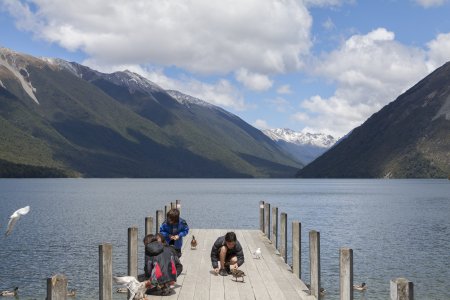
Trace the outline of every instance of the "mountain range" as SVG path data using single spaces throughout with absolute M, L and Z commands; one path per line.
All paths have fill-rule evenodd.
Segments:
M 423 79 L 396 99 L 374 114 L 360 126 L 355 129 L 327 152 L 299 171 L 296 176 L 306 178 L 448 178 L 450 173 L 450 63 L 446 63 Z
M 336 143 L 336 139 L 330 135 L 319 133 L 308 133 L 298 132 L 285 128 L 278 128 L 274 129 L 266 129 L 261 131 L 273 140 L 283 149 L 299 161 L 305 164 L 308 164 L 321 155 Z
M 270 138 L 235 115 L 216 106 L 176 91 L 167 91 L 138 74 L 128 71 L 106 74 L 76 63 L 58 59 L 33 57 L 0 47 L 0 177 L 293 177 L 302 165 Z

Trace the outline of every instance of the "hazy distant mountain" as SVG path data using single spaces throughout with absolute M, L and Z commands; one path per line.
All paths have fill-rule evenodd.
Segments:
M 37 58 L 0 47 L 0 177 L 39 177 L 68 176 L 99 177 L 292 177 L 301 165 L 290 157 L 269 138 L 236 116 L 220 108 L 189 96 L 173 91 L 168 92 L 140 75 L 127 71 L 105 74 L 78 64 L 51 58 Z
M 295 158 L 305 164 L 309 163 L 321 155 L 336 143 L 336 139 L 332 135 L 296 132 L 290 129 L 282 128 L 275 129 L 267 129 L 261 131 L 277 143 L 281 147 L 289 153 Z
M 359 127 L 354 129 L 348 137 L 342 140 L 334 147 L 310 164 L 298 172 L 298 177 L 373 178 L 446 178 L 450 173 L 450 63 L 446 63 L 418 83 L 395 100 L 370 117 L 366 122 Z

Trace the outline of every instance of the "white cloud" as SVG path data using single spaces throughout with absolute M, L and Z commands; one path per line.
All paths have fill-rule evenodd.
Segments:
M 442 65 L 450 60 L 450 33 L 445 34 L 440 34 L 433 40 L 427 43 L 428 51 L 428 62 L 429 70 L 431 71 Z
M 215 74 L 226 74 L 243 68 L 256 73 L 269 74 L 297 70 L 302 64 L 301 57 L 308 54 L 311 46 L 310 33 L 312 18 L 301 0 L 231 0 L 227 1 L 209 0 L 162 1 L 158 0 L 139 1 L 101 0 L 92 1 L 88 0 L 3 0 L 3 6 L 15 17 L 20 28 L 34 33 L 37 38 L 56 43 L 69 50 L 81 50 L 100 64 L 149 64 L 163 66 L 174 65 L 194 73 Z
M 290 88 L 290 85 L 288 84 L 286 84 L 281 86 L 277 89 L 277 93 L 280 94 L 291 94 L 292 92 Z
M 258 119 L 251 125 L 261 130 L 268 129 L 272 128 L 268 125 L 268 124 L 266 120 Z
M 256 91 L 263 91 L 267 90 L 272 87 L 273 82 L 266 75 L 255 73 L 253 73 L 243 68 L 241 68 L 235 72 L 235 76 L 236 80 L 243 84 L 246 88 Z
M 248 107 L 239 91 L 227 80 L 221 79 L 212 84 L 203 82 L 188 76 L 184 76 L 181 78 L 172 78 L 164 74 L 164 70 L 138 65 L 99 65 L 94 61 L 87 60 L 83 62 L 83 64 L 93 69 L 106 73 L 110 73 L 118 71 L 129 70 L 141 75 L 160 86 L 162 88 L 168 90 L 176 90 L 224 108 L 239 110 L 246 110 Z
M 336 91 L 331 97 L 325 98 L 317 95 L 303 101 L 300 106 L 311 116 L 303 122 L 315 132 L 323 132 L 332 134 L 336 136 L 341 136 L 362 123 L 371 115 L 393 100 L 423 77 L 429 72 L 425 61 L 426 53 L 421 49 L 404 46 L 395 40 L 395 34 L 383 28 L 379 28 L 365 35 L 353 35 L 342 44 L 338 49 L 318 58 L 314 66 L 314 73 L 331 81 L 337 85 Z
M 421 6 L 425 7 L 423 8 L 435 7 L 443 5 L 446 1 L 447 0 L 415 0 L 415 2 Z
M 281 112 L 286 112 L 292 110 L 291 103 L 285 99 L 281 97 L 277 97 L 277 98 L 269 100 L 268 102 L 272 105 L 275 106 L 276 111 Z
M 339 6 L 345 3 L 352 3 L 355 1 L 353 0 L 304 0 L 303 2 L 309 7 L 320 7 L 335 6 Z
M 336 27 L 332 20 L 330 19 L 332 18 L 328 18 L 325 22 L 322 23 L 322 25 L 325 29 L 330 30 L 334 29 Z

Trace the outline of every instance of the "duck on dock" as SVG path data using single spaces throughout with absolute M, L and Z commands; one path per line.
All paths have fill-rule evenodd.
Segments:
M 194 235 L 192 236 L 191 245 L 191 249 L 193 250 L 197 249 L 197 240 L 196 240 Z
M 368 287 L 365 282 L 361 282 L 363 283 L 360 285 L 353 285 L 353 289 L 359 291 L 363 291 L 367 290 Z
M 237 282 L 237 278 L 242 278 L 242 282 L 244 282 L 244 276 L 246 276 L 244 272 L 242 270 L 236 269 L 232 269 L 231 272 L 232 276 L 235 277 L 236 282 Z
M 10 291 L 8 290 L 0 291 L 0 296 L 6 297 L 17 296 L 18 290 L 20 288 L 16 287 L 15 286 L 14 290 Z

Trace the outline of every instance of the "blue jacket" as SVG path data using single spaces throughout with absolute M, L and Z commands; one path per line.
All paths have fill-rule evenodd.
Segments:
M 181 249 L 182 245 L 182 237 L 186 236 L 189 232 L 189 228 L 185 220 L 181 218 L 179 218 L 179 223 L 177 224 L 169 224 L 168 225 L 167 220 L 162 223 L 160 227 L 160 232 L 164 237 L 167 243 L 170 245 L 172 241 L 170 240 L 170 236 L 177 235 L 179 236 L 179 239 L 175 241 L 174 246 L 177 249 Z

